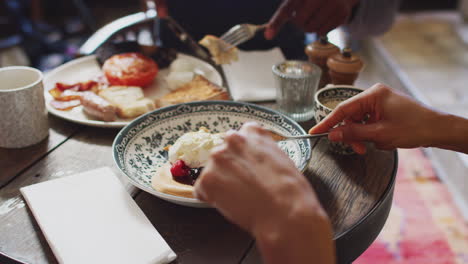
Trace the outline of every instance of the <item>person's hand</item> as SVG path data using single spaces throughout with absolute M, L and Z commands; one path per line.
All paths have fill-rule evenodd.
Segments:
M 202 173 L 195 183 L 195 194 L 197 198 L 214 206 L 228 219 L 246 230 L 256 237 L 258 244 L 266 263 L 332 263 L 334 259 L 334 250 L 328 218 L 320 205 L 312 188 L 306 179 L 295 166 L 293 162 L 277 145 L 261 127 L 253 123 L 247 123 L 237 132 L 232 132 L 226 135 L 224 144 L 213 150 L 210 158 Z
M 360 1 L 358 0 L 329 0 L 325 1 L 321 0 L 284 0 L 270 20 L 265 31 L 264 35 L 266 39 L 272 39 L 286 22 L 291 21 L 306 32 L 314 32 L 320 35 L 324 35 L 333 29 L 347 22 L 352 12 L 353 7 Z
M 365 153 L 366 149 L 363 142 L 368 141 L 374 142 L 377 148 L 387 150 L 397 148 L 411 148 L 421 146 L 429 146 L 437 143 L 439 134 L 438 126 L 441 120 L 441 114 L 386 86 L 381 84 L 377 84 L 367 90 L 341 103 L 323 120 L 308 132 L 312 134 L 326 132 L 344 120 L 346 124 L 333 129 L 329 135 L 329 140 L 343 142 L 351 144 L 356 152 L 361 154 Z M 363 125 L 362 121 L 366 116 L 369 118 Z

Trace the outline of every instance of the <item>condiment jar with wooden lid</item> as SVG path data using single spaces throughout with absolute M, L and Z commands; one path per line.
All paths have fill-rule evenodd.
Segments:
M 353 85 L 364 65 L 362 61 L 359 56 L 353 54 L 349 48 L 345 48 L 342 52 L 329 57 L 327 61 L 327 65 L 329 69 L 329 74 L 331 78 L 331 82 L 334 84 Z
M 305 52 L 309 59 L 309 61 L 319 66 L 322 70 L 322 74 L 319 85 L 319 88 L 323 88 L 325 86 L 330 83 L 330 77 L 328 73 L 327 60 L 332 55 L 340 53 L 340 49 L 335 45 L 329 42 L 327 36 L 323 36 L 314 42 L 306 46 Z

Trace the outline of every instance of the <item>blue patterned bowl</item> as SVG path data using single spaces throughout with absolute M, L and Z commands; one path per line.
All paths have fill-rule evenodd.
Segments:
M 166 161 L 167 153 L 163 148 L 174 143 L 183 134 L 192 131 L 196 131 L 201 127 L 205 127 L 214 133 L 222 132 L 240 128 L 242 124 L 248 121 L 254 121 L 269 129 L 288 135 L 301 135 L 307 133 L 295 121 L 273 110 L 256 105 L 244 103 L 227 101 L 204 101 L 171 106 L 159 109 L 138 118 L 122 129 L 115 138 L 113 145 L 113 155 L 115 163 L 123 174 L 127 176 L 131 183 L 137 187 L 162 199 L 179 204 L 194 207 L 206 207 L 206 204 L 196 199 L 176 196 L 159 192 L 152 188 L 151 181 L 152 177 L 156 172 Z M 309 140 L 279 141 L 279 146 L 292 159 L 299 170 L 305 170 L 311 157 L 311 145 Z

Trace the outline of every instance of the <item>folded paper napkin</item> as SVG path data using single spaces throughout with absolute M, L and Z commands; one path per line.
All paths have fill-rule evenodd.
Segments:
M 109 168 L 105 167 L 79 174 L 32 185 L 20 189 L 21 192 L 39 225 L 59 263 L 167 263 L 175 259 L 176 255 L 160 235 L 124 188 L 121 182 Z
M 222 66 L 226 76 L 232 98 L 236 101 L 264 101 L 275 100 L 276 93 L 274 77 L 272 71 L 272 66 L 280 62 L 284 61 L 284 56 L 279 48 L 272 48 L 274 49 L 263 51 L 238 51 L 239 60 L 228 65 L 224 65 Z

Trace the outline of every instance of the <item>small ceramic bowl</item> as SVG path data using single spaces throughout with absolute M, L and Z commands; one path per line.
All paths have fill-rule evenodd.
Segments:
M 362 92 L 364 90 L 354 86 L 344 85 L 330 85 L 318 91 L 315 95 L 315 104 L 314 108 L 315 112 L 315 120 L 318 124 L 322 120 L 329 114 L 330 114 L 337 105 L 342 102 Z M 346 155 L 355 153 L 350 145 L 339 142 L 333 142 L 329 141 L 330 145 L 330 149 L 334 152 L 338 154 L 342 154 Z

